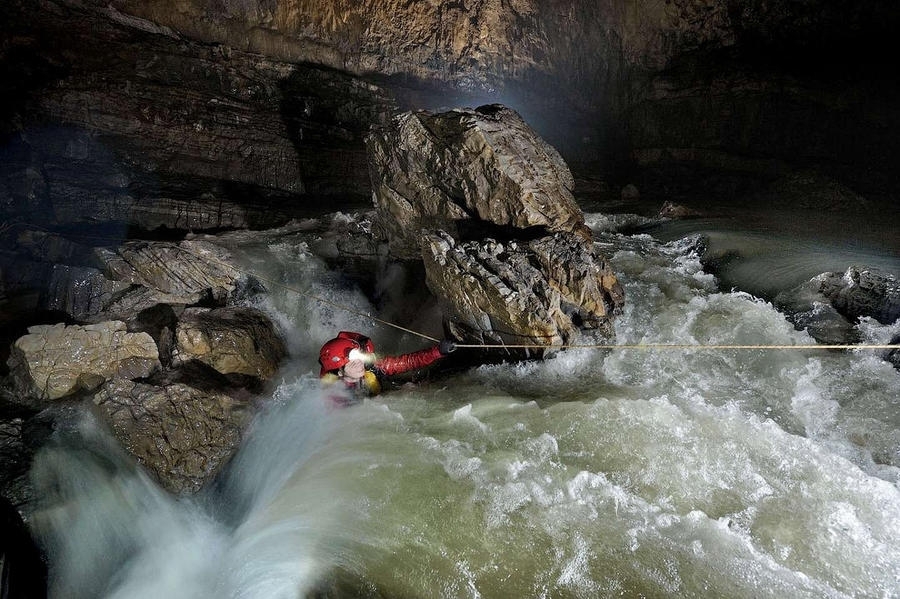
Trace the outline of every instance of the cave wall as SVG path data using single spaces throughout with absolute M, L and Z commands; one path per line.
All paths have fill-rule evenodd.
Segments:
M 792 166 L 818 165 L 878 194 L 895 188 L 900 124 L 897 85 L 890 73 L 890 33 L 898 23 L 897 10 L 878 2 L 838 3 L 825 0 L 671 0 L 647 2 L 620 0 L 478 0 L 406 2 L 379 0 L 10 0 L 0 6 L 3 39 L 0 69 L 2 80 L 0 204 L 6 214 L 50 214 L 51 220 L 121 220 L 149 228 L 168 222 L 192 229 L 268 225 L 311 208 L 367 202 L 369 191 L 362 138 L 369 125 L 383 122 L 398 110 L 501 102 L 514 107 L 581 173 L 624 178 L 637 168 L 672 164 L 774 175 Z M 88 201 L 98 206 L 89 216 L 81 209 Z

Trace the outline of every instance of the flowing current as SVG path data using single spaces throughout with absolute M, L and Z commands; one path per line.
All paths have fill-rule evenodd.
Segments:
M 246 269 L 279 281 L 259 305 L 274 317 L 290 342 L 293 360 L 281 370 L 237 457 L 213 488 L 191 499 L 176 499 L 157 488 L 87 415 L 78 416 L 37 457 L 32 475 L 46 506 L 33 518 L 51 555 L 51 596 L 62 598 L 286 598 L 303 597 L 468 598 L 535 597 L 878 597 L 900 597 L 900 374 L 873 351 L 711 350 L 567 350 L 542 361 L 481 366 L 424 385 L 405 387 L 346 409 L 328 409 L 317 387 L 317 348 L 338 330 L 369 331 L 383 353 L 411 351 L 429 343 L 292 291 L 299 290 L 363 312 L 376 310 L 355 287 L 311 253 L 303 240 L 286 237 L 231 242 Z M 606 234 L 596 237 L 626 290 L 626 310 L 615 323 L 620 343 L 809 344 L 813 339 L 792 327 L 770 303 L 742 291 L 722 291 L 714 277 L 704 271 L 689 241 Z M 381 315 L 406 313 L 409 327 L 439 337 L 439 313 L 426 306 L 404 304 L 402 274 L 386 268 L 379 291 Z M 900 328 L 863 320 L 858 326 L 864 339 L 885 344 Z

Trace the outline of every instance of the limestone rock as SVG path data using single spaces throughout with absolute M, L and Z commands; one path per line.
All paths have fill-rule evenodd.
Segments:
M 196 308 L 186 309 L 176 327 L 173 366 L 196 359 L 223 374 L 238 374 L 251 376 L 264 380 L 271 378 L 275 373 L 280 362 L 286 355 L 286 348 L 271 322 L 261 311 L 245 307 L 230 307 L 211 310 Z
M 115 253 L 100 247 L 97 251 L 98 257 L 105 267 L 108 278 L 143 286 L 166 294 L 186 297 L 185 303 L 193 303 L 198 295 L 204 292 L 210 293 L 213 299 L 222 299 L 234 288 L 241 273 L 231 265 L 228 253 L 223 249 L 209 242 L 196 240 L 188 240 L 178 243 L 137 241 L 130 241 L 121 245 Z
M 125 296 L 132 287 L 132 283 L 107 279 L 99 269 L 61 265 L 52 265 L 47 288 L 43 290 L 41 305 L 46 309 L 64 312 L 74 318 L 83 321 L 90 321 L 110 309 L 111 306 Z
M 372 132 L 366 139 L 378 224 L 394 255 L 406 258 L 418 257 L 422 229 L 447 231 L 456 239 L 462 238 L 467 225 L 487 224 L 500 228 L 528 229 L 535 226 L 551 231 L 572 231 L 584 229 L 583 216 L 572 195 L 574 181 L 569 169 L 557 151 L 537 135 L 514 110 L 499 105 L 490 105 L 474 109 L 459 109 L 437 114 L 421 111 L 402 113 L 389 126 Z
M 443 299 L 450 313 L 448 325 L 455 337 L 476 342 L 490 341 L 512 344 L 556 345 L 575 341 L 583 329 L 596 329 L 607 337 L 612 335 L 610 316 L 623 305 L 624 297 L 621 286 L 605 261 L 575 235 L 562 233 L 529 242 L 470 241 L 458 244 L 445 232 L 428 236 L 423 251 L 428 286 L 435 295 Z
M 109 423 L 117 439 L 167 490 L 177 494 L 195 492 L 213 478 L 239 446 L 243 429 L 249 421 L 250 414 L 247 404 L 220 393 L 203 392 L 183 384 L 174 384 L 161 387 L 137 383 L 116 377 L 100 388 L 93 400 L 102 419 Z
M 876 269 L 852 266 L 844 273 L 824 273 L 814 279 L 819 285 L 819 292 L 823 294 L 839 312 L 852 321 L 862 316 L 871 316 L 883 324 L 891 324 L 900 318 L 900 280 L 889 273 Z
M 855 325 L 859 317 L 871 317 L 884 324 L 890 324 L 900 318 L 900 282 L 893 275 L 880 270 L 853 266 L 843 273 L 829 272 L 823 273 L 792 289 L 781 292 L 775 299 L 775 305 L 784 312 L 796 328 L 805 330 L 820 343 L 857 343 L 862 341 Z M 889 360 L 896 359 L 895 354 L 890 354 Z
M 127 333 L 125 324 L 119 320 L 82 326 L 44 325 L 29 327 L 27 335 L 21 337 L 13 344 L 8 362 L 12 379 L 19 392 L 33 400 L 53 400 L 73 394 L 80 390 L 91 390 L 114 376 L 130 379 L 146 377 L 160 366 L 157 348 L 152 338 L 147 333 Z

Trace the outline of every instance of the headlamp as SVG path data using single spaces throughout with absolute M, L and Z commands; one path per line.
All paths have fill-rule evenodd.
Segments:
M 371 353 L 366 353 L 359 349 L 351 349 L 348 355 L 348 360 L 359 360 L 365 363 L 369 364 L 375 362 L 375 355 Z

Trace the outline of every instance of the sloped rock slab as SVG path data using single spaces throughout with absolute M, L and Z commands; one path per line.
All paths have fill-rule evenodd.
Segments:
M 395 117 L 389 126 L 372 131 L 366 140 L 378 225 L 396 257 L 418 259 L 422 230 L 445 230 L 458 240 L 465 223 L 489 223 L 497 227 L 520 229 L 539 227 L 552 231 L 580 231 L 585 235 L 583 216 L 572 195 L 574 180 L 568 167 L 558 152 L 535 133 L 514 110 L 500 105 L 490 105 L 473 109 L 459 109 L 437 114 L 424 111 L 408 112 Z
M 271 378 L 277 370 L 279 364 L 287 354 L 285 345 L 267 316 L 258 310 L 245 307 L 230 307 L 210 310 L 199 308 L 188 308 L 182 315 L 176 328 L 173 361 L 174 366 L 196 359 L 223 374 L 238 374 L 251 376 L 263 380 Z
M 179 243 L 136 241 L 125 242 L 114 252 L 101 248 L 97 249 L 97 256 L 104 265 L 106 274 L 111 279 L 127 282 L 154 290 L 171 297 L 184 297 L 184 304 L 194 303 L 201 293 L 208 292 L 214 300 L 222 300 L 233 290 L 241 273 L 231 265 L 230 257 L 224 249 L 209 242 L 198 240 L 186 240 Z
M 428 286 L 437 297 L 442 298 L 449 313 L 448 324 L 454 337 L 474 342 L 495 342 L 511 344 L 559 345 L 574 342 L 585 329 L 596 329 L 607 337 L 612 336 L 611 317 L 624 303 L 623 290 L 607 263 L 576 235 L 560 233 L 528 242 L 471 241 L 457 244 L 450 235 L 441 232 L 427 237 L 422 250 Z
M 8 363 L 12 382 L 27 404 L 62 398 L 83 390 L 93 390 L 105 381 L 114 377 L 129 379 L 146 377 L 160 367 L 157 347 L 151 336 L 145 333 L 128 333 L 124 321 L 111 321 L 90 325 L 41 325 L 30 327 L 28 334 L 18 339 L 13 345 Z
M 213 478 L 239 447 L 243 431 L 251 416 L 248 404 L 221 393 L 204 392 L 182 384 L 175 384 L 159 387 L 116 378 L 103 385 L 95 395 L 93 401 L 102 420 L 108 423 L 117 439 L 164 488 L 175 494 L 189 494 L 197 491 Z

